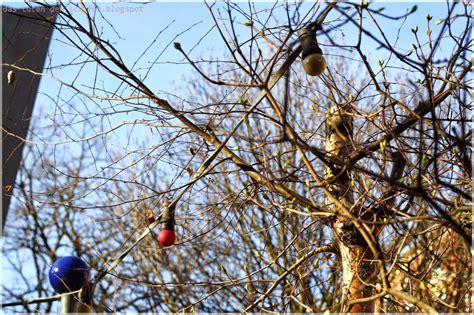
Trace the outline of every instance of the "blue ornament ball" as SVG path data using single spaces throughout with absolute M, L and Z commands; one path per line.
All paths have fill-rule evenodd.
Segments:
M 80 290 L 89 280 L 90 271 L 88 265 L 84 261 L 77 257 L 73 256 L 65 256 L 56 260 L 51 267 L 49 273 L 49 281 L 54 290 L 59 293 L 63 293 Z

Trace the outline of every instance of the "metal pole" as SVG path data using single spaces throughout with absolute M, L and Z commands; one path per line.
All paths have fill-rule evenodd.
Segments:
M 3 129 L 2 136 L 2 231 L 4 227 L 17 172 L 22 158 L 22 152 L 28 129 L 41 76 L 32 74 L 29 70 L 41 73 L 44 65 L 53 28 L 52 25 L 55 21 L 59 7 L 46 7 L 17 9 L 1 6 L 2 10 L 1 16 L 3 44 L 1 57 L 3 66 L 0 72 L 2 76 L 0 83 L 3 89 L 0 93 Z
M 77 301 L 77 297 L 73 294 L 63 294 L 61 297 L 61 309 L 60 314 L 65 314 L 76 313 Z

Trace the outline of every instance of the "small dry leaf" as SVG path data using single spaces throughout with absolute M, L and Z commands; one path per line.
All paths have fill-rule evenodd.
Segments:
M 192 166 L 189 165 L 186 169 L 190 176 L 194 175 L 193 174 L 193 170 Z
M 8 85 L 10 85 L 14 82 L 15 78 L 15 72 L 11 70 L 7 73 L 7 81 Z
M 12 187 L 12 185 L 5 185 L 4 188 L 5 192 L 8 193 L 11 191 Z
M 154 214 L 153 213 L 151 209 L 147 209 L 146 212 L 146 219 L 148 224 L 152 224 L 155 220 Z

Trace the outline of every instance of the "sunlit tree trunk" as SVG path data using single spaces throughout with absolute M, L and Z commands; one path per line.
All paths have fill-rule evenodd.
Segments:
M 332 225 L 339 249 L 342 269 L 342 294 L 341 303 L 343 312 L 373 312 L 373 302 L 359 303 L 348 305 L 349 301 L 371 296 L 372 288 L 364 284 L 373 276 L 372 254 L 363 238 L 349 218 L 337 216 Z M 349 155 L 352 149 L 352 116 L 350 116 L 349 104 L 346 108 L 335 106 L 331 107 L 328 113 L 326 136 L 326 150 L 329 156 L 342 162 L 344 161 L 344 157 Z M 328 189 L 346 208 L 351 210 L 354 217 L 359 217 L 360 211 L 352 207 L 354 200 L 351 185 L 350 171 L 343 171 L 340 165 L 334 164 L 326 168 L 326 178 L 329 182 Z M 341 213 L 333 202 L 328 197 L 325 204 L 334 213 Z

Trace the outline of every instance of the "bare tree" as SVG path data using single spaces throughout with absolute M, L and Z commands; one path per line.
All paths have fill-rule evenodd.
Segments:
M 168 29 L 160 30 L 135 62 L 126 61 L 102 27 L 114 30 L 95 4 L 62 4 L 55 31 L 60 41 L 72 46 L 78 55 L 60 67 L 76 71 L 73 80 L 63 80 L 52 60 L 47 74 L 58 83 L 58 97 L 49 96 L 57 114 L 44 113 L 26 143 L 27 151 L 13 201 L 17 217 L 6 224 L 4 258 L 16 272 L 22 284 L 14 287 L 4 284 L 3 298 L 18 310 L 51 311 L 53 302 L 30 305 L 28 300 L 51 295 L 44 272 L 56 257 L 68 252 L 83 257 L 95 271 L 91 283 L 92 305 L 96 311 L 305 312 L 471 312 L 471 225 L 471 144 L 469 91 L 471 65 L 471 7 L 463 2 L 444 3 L 442 19 L 435 21 L 429 12 L 423 12 L 424 21 L 413 21 L 421 9 L 407 4 L 387 5 L 394 12 L 386 13 L 381 3 L 272 3 L 205 3 L 214 25 L 194 43 L 181 42 L 179 33 L 163 47 L 176 51 L 175 67 L 184 64 L 194 71 L 176 91 L 160 92 L 146 80 L 162 60 L 157 55 L 149 64 L 142 59 Z M 300 61 L 301 49 L 299 30 L 314 29 L 329 66 L 320 77 L 306 76 Z M 162 216 L 174 214 L 178 241 L 173 247 L 161 247 L 156 240 Z M 197 50 L 210 32 L 219 37 L 226 52 L 199 54 Z M 96 75 L 86 84 L 76 83 L 91 65 Z M 23 257 L 32 257 L 28 265 L 22 262 Z M 398 43 L 410 37 L 408 46 Z

